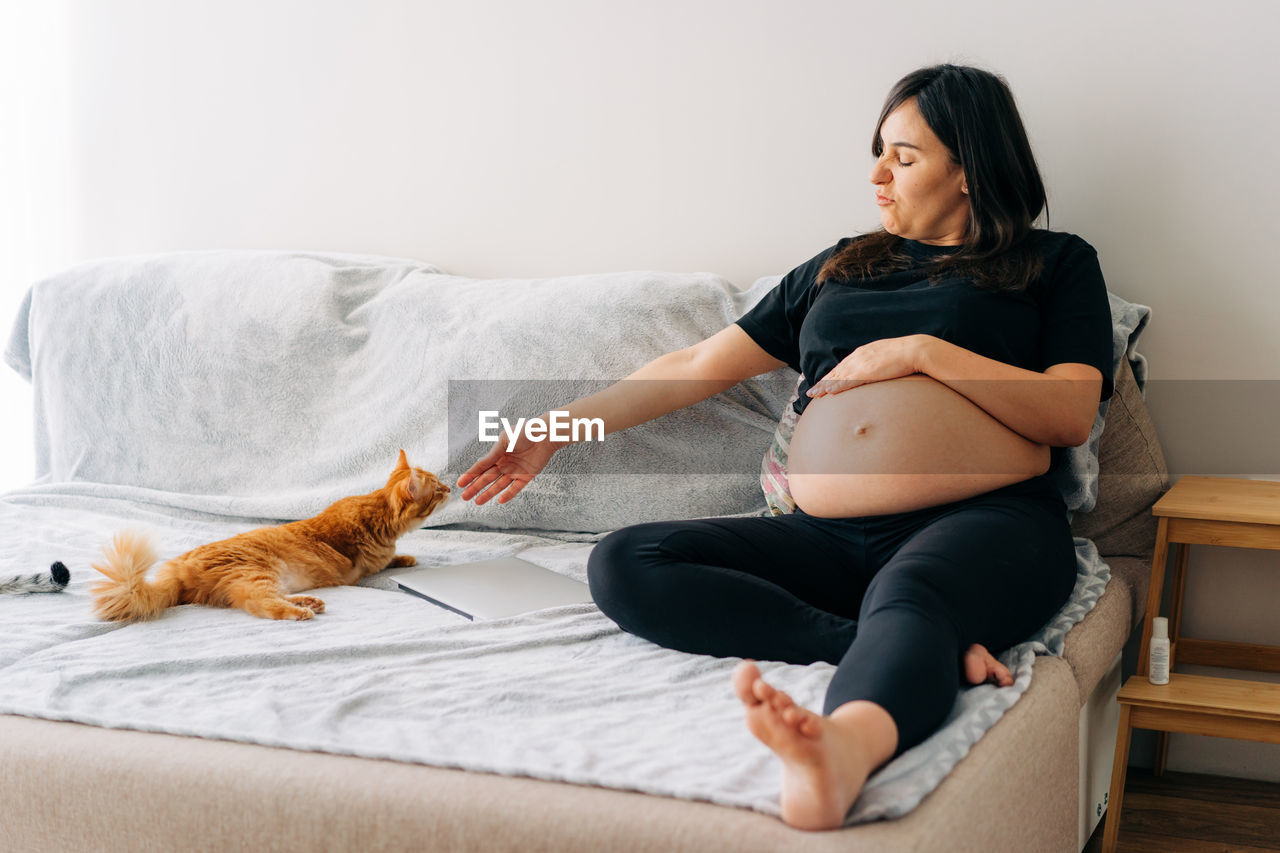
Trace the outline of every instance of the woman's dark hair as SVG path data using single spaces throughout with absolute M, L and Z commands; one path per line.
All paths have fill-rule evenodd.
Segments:
M 888 115 L 913 97 L 924 120 L 965 172 L 970 202 L 970 216 L 962 244 L 957 251 L 940 257 L 931 265 L 929 278 L 934 281 L 948 274 L 965 274 L 979 286 L 1000 290 L 1024 290 L 1039 273 L 1042 262 L 1031 246 L 1032 224 L 1046 205 L 1044 186 L 1011 91 L 1001 76 L 968 66 L 940 65 L 913 71 L 896 84 L 885 101 L 872 140 L 872 154 L 878 158 L 884 150 L 880 131 Z M 913 262 L 902 247 L 903 239 L 881 228 L 852 241 L 825 261 L 817 280 L 859 278 L 909 267 Z

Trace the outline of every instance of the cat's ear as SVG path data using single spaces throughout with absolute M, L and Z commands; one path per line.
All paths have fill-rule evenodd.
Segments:
M 425 479 L 423 475 L 416 470 L 412 470 L 409 477 L 400 484 L 400 494 L 403 501 L 408 502 L 421 500 L 425 493 Z
M 410 466 L 405 451 L 400 448 L 397 465 L 395 470 L 408 469 Z

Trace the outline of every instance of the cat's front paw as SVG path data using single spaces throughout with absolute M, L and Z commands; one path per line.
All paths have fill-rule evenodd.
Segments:
M 386 568 L 391 568 L 410 567 L 418 565 L 415 557 L 410 555 L 396 555 L 390 562 Z
M 288 600 L 292 603 L 308 609 L 315 614 L 323 613 L 325 609 L 325 605 L 324 601 L 313 596 L 301 595 L 296 596 L 291 596 Z

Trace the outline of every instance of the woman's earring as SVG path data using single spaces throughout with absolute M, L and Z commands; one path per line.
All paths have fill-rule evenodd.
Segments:
M 969 191 L 967 186 L 962 186 L 962 193 L 967 195 Z

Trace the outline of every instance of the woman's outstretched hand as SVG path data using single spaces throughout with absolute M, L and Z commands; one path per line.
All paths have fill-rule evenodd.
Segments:
M 926 333 L 900 337 L 875 340 L 857 348 L 817 382 L 806 392 L 808 396 L 813 397 L 836 394 L 864 384 L 902 377 L 922 372 L 920 368 L 925 348 L 936 339 Z
M 563 447 L 564 443 L 549 441 L 533 441 L 522 434 L 510 451 L 505 438 L 500 438 L 491 450 L 473 464 L 457 481 L 457 486 L 463 488 L 460 497 L 464 500 L 475 498 L 475 505 L 483 505 L 496 496 L 498 504 L 504 504 L 516 496 L 546 465 L 555 452 Z

